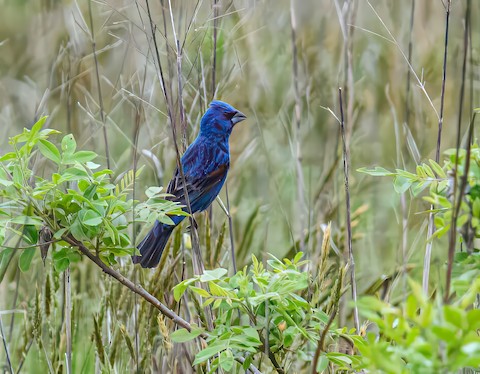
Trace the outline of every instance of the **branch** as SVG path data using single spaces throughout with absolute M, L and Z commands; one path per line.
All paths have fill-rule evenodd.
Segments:
M 114 278 L 133 292 L 137 294 L 161 312 L 165 316 L 173 321 L 177 325 L 191 331 L 191 326 L 189 323 L 174 312 L 152 295 L 140 286 L 136 285 L 129 279 L 125 277 L 120 273 L 108 266 L 98 257 L 92 253 L 80 242 L 70 235 L 62 237 L 62 240 L 77 248 L 86 256 L 98 266 L 107 274 Z M 255 374 L 261 374 L 261 372 L 251 363 L 248 369 Z M 203 333 L 199 336 L 204 339 L 208 338 L 208 333 Z M 243 364 L 244 360 L 242 357 L 236 359 L 239 363 Z
M 86 256 L 98 266 L 107 274 L 114 278 L 133 292 L 140 296 L 152 305 L 168 318 L 172 320 L 176 324 L 190 331 L 191 331 L 191 325 L 186 321 L 162 303 L 156 298 L 140 286 L 136 285 L 129 279 L 105 264 L 100 258 L 95 255 L 79 241 L 69 235 L 62 237 L 63 240 L 75 247 L 76 247 Z M 209 334 L 204 333 L 199 335 L 206 339 Z

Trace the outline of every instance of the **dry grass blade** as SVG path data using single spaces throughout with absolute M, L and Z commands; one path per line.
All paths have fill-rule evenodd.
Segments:
M 357 302 L 357 290 L 355 272 L 355 262 L 353 254 L 352 241 L 351 218 L 349 183 L 349 154 L 347 151 L 346 136 L 342 98 L 342 89 L 339 87 L 339 96 L 340 118 L 341 132 L 343 148 L 343 159 L 345 183 L 346 203 L 346 216 L 347 238 L 347 245 L 349 258 L 349 262 L 352 296 L 354 304 L 353 310 L 354 316 L 354 323 L 358 333 L 360 326 Z

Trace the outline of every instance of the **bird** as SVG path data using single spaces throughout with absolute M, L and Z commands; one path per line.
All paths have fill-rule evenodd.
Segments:
M 206 210 L 217 197 L 226 179 L 230 164 L 229 138 L 235 125 L 247 118 L 244 114 L 229 104 L 215 99 L 210 103 L 209 107 L 201 119 L 199 132 L 196 138 L 186 150 L 180 160 L 185 181 L 184 182 L 178 165 L 166 190 L 170 200 L 185 206 L 181 209 L 192 214 Z M 170 225 L 156 221 L 153 227 L 138 245 L 139 255 L 132 255 L 133 264 L 139 264 L 144 268 L 152 268 L 157 266 L 160 261 L 163 251 L 174 228 L 182 222 L 185 216 L 174 215 L 170 217 L 174 224 Z M 191 211 L 188 211 L 186 197 L 187 193 Z

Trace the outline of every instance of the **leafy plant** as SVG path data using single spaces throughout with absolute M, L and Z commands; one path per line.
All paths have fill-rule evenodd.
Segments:
M 49 136 L 59 134 L 57 130 L 41 129 L 47 118 L 43 117 L 30 130 L 24 129 L 23 133 L 12 137 L 9 142 L 13 150 L 0 157 L 0 184 L 2 188 L 0 194 L 4 201 L 0 206 L 0 241 L 5 248 L 0 254 L 0 262 L 3 270 L 17 249 L 22 248 L 19 260 L 19 266 L 22 271 L 27 271 L 36 252 L 35 246 L 39 245 L 42 249 L 44 258 L 49 246 L 53 247 L 52 259 L 57 271 L 63 271 L 72 263 L 80 260 L 80 255 L 67 238 L 76 240 L 92 251 L 108 265 L 116 264 L 116 257 L 130 256 L 135 250 L 127 231 L 134 221 L 152 223 L 157 219 L 165 223 L 172 223 L 167 214 L 182 215 L 186 214 L 177 203 L 167 200 L 159 187 L 153 187 L 145 191 L 149 200 L 134 207 L 134 201 L 129 196 L 135 179 L 140 174 L 141 168 L 135 173 L 129 170 L 116 185 L 111 180 L 112 171 L 108 169 L 97 170 L 101 166 L 93 162 L 97 154 L 91 151 L 77 150 L 77 145 L 73 135 L 67 135 L 62 138 L 60 148 L 48 140 Z M 37 170 L 42 162 L 45 176 L 39 176 Z M 40 161 L 39 154 L 43 155 L 49 162 Z
M 360 354 L 361 364 L 355 368 L 360 369 L 364 368 L 375 372 L 398 373 L 429 373 L 452 372 L 468 367 L 475 368 L 480 368 L 480 337 L 477 332 L 480 327 L 480 309 L 469 309 L 480 289 L 480 278 L 477 278 L 465 296 L 451 305 L 445 305 L 439 300 L 428 300 L 423 293 L 420 286 L 411 280 L 410 285 L 413 292 L 408 296 L 406 302 L 400 306 L 395 306 L 372 297 L 364 297 L 359 302 L 359 309 L 362 315 L 377 326 L 379 331 L 378 335 L 371 332 L 367 334 L 366 340 L 356 340 L 356 346 Z
M 315 286 L 308 273 L 302 270 L 308 263 L 302 259 L 303 253 L 299 252 L 292 261 L 286 259 L 282 261 L 272 256 L 265 266 L 252 255 L 252 265 L 239 271 L 234 275 L 228 278 L 226 269 L 219 268 L 183 281 L 174 288 L 174 296 L 177 301 L 188 291 L 191 296 L 202 300 L 201 309 L 211 306 L 215 316 L 213 330 L 209 331 L 208 346 L 196 354 L 194 364 L 200 364 L 212 359 L 209 372 L 214 372 L 219 367 L 227 371 L 231 370 L 235 359 L 242 359 L 244 369 L 263 354 L 267 355 L 273 367 L 282 371 L 287 368 L 311 365 L 315 350 L 321 339 L 322 334 L 326 334 L 329 341 L 337 341 L 341 337 L 355 341 L 361 338 L 350 331 L 333 327 L 329 324 L 330 314 L 335 315 L 335 306 L 338 302 L 342 289 L 344 270 L 341 271 L 335 285 L 332 288 L 330 301 L 322 307 L 317 304 L 318 294 L 310 292 Z M 323 371 L 330 362 L 336 364 L 338 369 L 348 369 L 351 362 L 358 361 L 358 357 L 336 352 L 327 353 L 322 351 L 318 369 Z M 207 331 L 207 326 L 194 328 L 191 332 L 181 329 L 172 334 L 172 341 L 183 342 L 193 339 Z
M 358 171 L 374 176 L 388 176 L 393 177 L 394 188 L 397 193 L 403 193 L 409 190 L 414 196 L 418 196 L 428 188 L 428 193 L 421 198 L 433 205 L 436 229 L 431 239 L 445 235 L 450 229 L 452 220 L 454 184 L 457 183 L 458 189 L 462 185 L 461 180 L 465 177 L 464 197 L 461 202 L 457 222 L 457 227 L 462 229 L 462 239 L 468 249 L 472 250 L 473 240 L 480 237 L 480 149 L 477 143 L 474 143 L 468 155 L 466 149 L 459 149 L 457 159 L 457 149 L 448 149 L 443 153 L 446 157 L 442 166 L 433 160 L 417 165 L 415 173 L 399 169 L 391 171 L 381 167 L 357 169 Z M 457 181 L 453 180 L 456 175 Z

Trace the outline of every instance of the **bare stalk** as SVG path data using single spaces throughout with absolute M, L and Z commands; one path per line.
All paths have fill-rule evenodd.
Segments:
M 89 5 L 89 14 L 91 39 L 95 66 L 96 80 L 98 90 L 98 94 L 100 111 L 100 115 L 102 123 L 102 127 L 104 140 L 106 157 L 107 167 L 110 170 L 110 161 L 108 140 L 106 128 L 105 114 L 104 110 L 103 99 L 101 88 L 98 61 L 96 51 L 96 46 L 94 28 L 92 12 L 91 8 L 91 4 L 92 0 L 89 0 L 88 7 Z
M 7 367 L 11 374 L 14 374 L 14 371 L 11 362 L 9 350 L 8 345 L 6 339 L 6 335 L 4 329 L 2 319 L 0 314 L 0 332 L 6 356 L 7 363 Z
M 136 179 L 138 163 L 138 143 L 140 128 L 142 102 L 141 99 L 135 107 L 135 125 L 133 131 L 132 159 L 133 169 L 133 176 L 134 174 L 132 189 L 132 195 L 133 201 L 136 201 L 136 194 L 137 188 Z M 137 294 L 134 294 L 134 317 L 135 339 L 135 352 L 136 356 L 135 361 L 137 372 L 139 371 L 139 331 Z M 132 218 L 132 233 L 133 243 L 136 243 L 135 216 L 133 213 Z M 146 80 L 146 65 L 145 67 L 142 84 L 141 95 L 143 98 Z M 135 268 L 133 273 L 134 277 L 134 282 L 137 283 L 137 277 L 138 273 Z M 134 213 L 135 213 L 135 205 L 134 207 Z
M 177 141 L 177 135 L 171 102 L 166 89 L 164 76 L 156 37 L 156 28 L 152 18 L 148 0 L 146 2 L 147 12 L 149 20 L 153 41 L 156 59 L 158 67 L 159 80 L 165 100 L 167 108 L 167 111 L 171 127 L 172 135 L 177 158 L 177 165 L 182 181 L 184 187 L 187 210 L 190 214 L 189 219 L 190 219 L 192 243 L 193 250 L 200 254 L 198 235 L 195 228 L 195 224 L 190 203 L 189 195 L 187 190 L 185 177 L 180 159 L 180 153 Z M 199 264 L 200 269 L 195 269 L 200 275 L 203 271 L 203 264 Z M 194 267 L 196 265 L 194 260 Z M 201 263 L 201 255 L 200 258 L 199 256 Z
M 215 96 L 216 90 L 216 77 L 217 55 L 217 42 L 218 24 L 219 16 L 218 18 L 219 10 L 218 0 L 213 0 L 213 49 L 212 54 L 213 52 L 212 65 L 212 81 L 211 94 L 212 100 Z
M 235 253 L 234 237 L 233 232 L 233 222 L 231 214 L 229 197 L 228 192 L 228 187 L 226 182 L 225 184 L 226 200 L 228 216 L 227 215 L 229 226 L 230 239 L 231 249 L 231 258 L 232 262 L 233 272 L 235 275 L 237 272 L 236 260 Z
M 452 218 L 449 236 L 449 244 L 447 270 L 445 297 L 444 299 L 446 303 L 449 297 L 450 289 L 451 277 L 457 232 L 457 220 L 459 209 L 461 204 L 464 187 L 462 186 L 457 203 L 456 199 L 458 186 L 457 176 L 458 166 L 458 161 L 461 138 L 461 128 L 463 107 L 465 90 L 466 71 L 469 42 L 470 16 L 470 10 L 471 2 L 467 0 L 467 4 L 465 16 L 465 25 L 464 34 L 462 72 L 460 92 L 459 109 L 457 126 L 456 149 L 455 167 L 453 171 L 453 184 Z M 467 147 L 470 148 L 471 132 L 469 128 L 469 137 Z M 468 169 L 464 171 L 465 176 L 468 172 Z M 473 123 L 469 126 L 473 129 Z M 469 151 L 467 157 L 469 158 Z
M 290 0 L 291 30 L 292 60 L 292 78 L 293 82 L 295 99 L 294 120 L 295 127 L 294 128 L 296 151 L 296 158 L 295 162 L 297 178 L 297 191 L 298 217 L 300 224 L 300 246 L 299 250 L 303 252 L 305 244 L 305 216 L 306 208 L 304 192 L 305 188 L 304 183 L 304 177 L 302 167 L 302 158 L 300 132 L 301 110 L 301 103 L 299 90 L 298 61 L 297 51 L 296 32 L 297 27 L 294 9 L 294 1 Z
M 407 256 L 408 234 L 408 215 L 406 198 L 406 194 L 404 191 L 400 196 L 400 200 L 402 216 L 402 267 L 403 265 L 402 275 L 403 296 L 406 300 L 407 292 L 406 293 L 407 286 L 407 264 L 408 260 Z M 410 110 L 409 101 L 411 82 L 411 70 L 407 68 L 407 70 L 405 100 L 405 106 L 404 123 L 407 127 L 409 124 Z M 414 23 L 415 7 L 415 0 L 412 0 L 411 5 L 408 51 L 408 64 L 411 65 L 412 61 L 412 57 L 413 43 L 412 39 Z M 399 146 L 397 146 L 397 166 L 400 167 L 401 157 L 401 150 Z M 398 135 L 396 131 L 396 136 L 398 136 L 398 141 L 400 141 L 400 134 L 398 130 Z
M 454 195 L 453 200 L 458 199 L 452 205 L 453 210 L 451 228 L 449 239 L 449 247 L 446 280 L 446 287 L 444 299 L 444 302 L 447 303 L 449 299 L 450 288 L 455 250 L 456 234 L 456 223 L 462 201 L 468 181 L 468 176 L 470 164 L 471 147 L 473 136 L 473 132 L 476 113 L 474 113 L 469 128 L 467 143 L 466 156 L 465 164 L 463 173 L 460 184 L 460 190 L 458 194 L 458 198 Z M 458 149 L 457 151 L 457 161 L 458 159 Z
M 443 125 L 445 94 L 446 76 L 447 62 L 448 42 L 449 24 L 449 20 L 451 4 L 451 0 L 447 0 L 446 17 L 445 37 L 444 50 L 443 68 L 442 83 L 441 91 L 440 112 L 440 116 L 438 124 L 438 129 L 437 144 L 435 161 L 438 163 L 439 162 L 441 145 L 441 138 Z
M 447 0 L 446 15 L 445 40 L 444 47 L 443 69 L 440 105 L 440 110 L 438 118 L 438 129 L 436 151 L 435 161 L 438 163 L 440 158 L 441 140 L 444 112 L 445 93 L 446 77 L 447 62 L 448 42 L 449 20 L 451 4 L 451 0 Z M 423 280 L 422 284 L 424 293 L 428 295 L 430 267 L 432 248 L 432 244 L 431 237 L 434 231 L 434 220 L 433 213 L 430 213 L 427 234 L 427 241 L 424 261 Z M 446 292 L 448 295 L 448 290 Z
M 415 0 L 412 0 L 411 5 L 410 24 L 409 33 L 409 37 L 407 62 L 411 67 L 412 57 L 413 43 L 412 38 L 414 22 L 415 6 Z M 411 73 L 411 69 L 407 69 L 406 89 L 405 104 L 405 114 L 404 121 L 407 125 L 409 122 L 410 108 L 409 104 L 409 100 Z
M 352 298 L 354 303 L 354 322 L 357 333 L 360 331 L 360 327 L 357 303 L 357 290 L 355 274 L 355 264 L 352 245 L 351 220 L 350 195 L 349 192 L 349 160 L 345 136 L 345 128 L 342 95 L 342 89 L 340 87 L 339 89 L 340 122 L 343 147 L 343 158 L 345 182 L 346 202 L 346 215 L 347 237 L 349 260 L 349 266 L 351 270 L 350 274 L 351 278 Z

